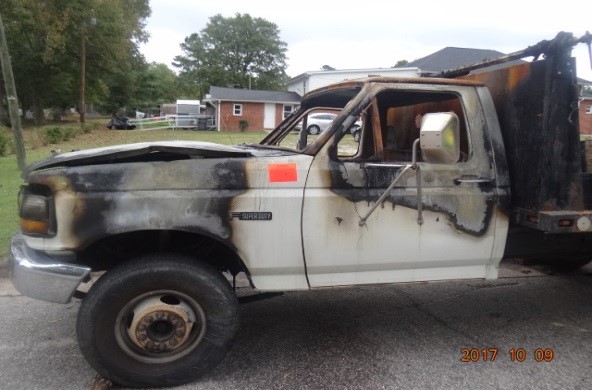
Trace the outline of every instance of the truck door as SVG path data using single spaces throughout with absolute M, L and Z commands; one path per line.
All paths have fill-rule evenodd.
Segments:
M 484 134 L 485 122 L 473 88 L 457 86 L 448 92 L 421 86 L 422 91 L 416 91 L 408 84 L 396 89 L 385 87 L 376 94 L 368 106 L 358 108 L 354 115 L 360 114 L 363 120 L 362 136 L 358 145 L 350 134 L 336 131 L 333 137 L 315 157 L 306 182 L 302 224 L 304 253 L 310 287 L 447 279 L 495 277 L 506 235 L 495 235 L 496 225 L 500 228 L 508 222 L 497 210 L 497 190 L 495 184 L 495 167 L 491 162 L 490 142 Z M 421 119 L 427 112 L 455 112 L 460 120 L 461 142 L 461 156 L 455 164 L 444 165 L 422 162 L 418 152 L 422 189 L 421 203 L 422 213 L 418 212 L 417 171 L 408 170 L 363 225 L 359 223 L 405 166 L 411 162 L 413 141 L 418 138 Z

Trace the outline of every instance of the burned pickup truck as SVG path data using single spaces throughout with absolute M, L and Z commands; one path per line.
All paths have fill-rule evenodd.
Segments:
M 18 290 L 29 297 L 66 304 L 74 297 L 82 299 L 77 325 L 79 345 L 86 359 L 102 375 L 124 386 L 164 386 L 193 381 L 217 365 L 229 349 L 238 330 L 238 302 L 232 286 L 235 276 L 242 272 L 259 292 L 299 290 L 367 284 L 474 278 L 497 279 L 500 260 L 506 255 L 540 259 L 565 268 L 577 268 L 592 260 L 592 210 L 585 184 L 588 180 L 579 139 L 577 110 L 578 93 L 571 47 L 579 41 L 590 42 L 590 34 L 579 40 L 562 33 L 551 41 L 544 41 L 518 54 L 538 57 L 535 61 L 502 66 L 517 55 L 459 70 L 434 77 L 402 79 L 372 77 L 335 84 L 306 94 L 300 108 L 257 145 L 224 146 L 198 142 L 166 142 L 135 144 L 60 154 L 31 165 L 23 175 L 26 182 L 19 194 L 21 228 L 11 241 L 11 278 Z M 320 112 L 340 113 L 325 132 L 313 135 L 306 133 L 308 116 Z M 106 271 L 85 295 L 77 289 L 88 281 L 91 271 Z M 361 119 L 360 142 L 354 141 L 349 129 Z

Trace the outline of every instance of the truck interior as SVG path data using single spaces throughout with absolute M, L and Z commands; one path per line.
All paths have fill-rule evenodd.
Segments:
M 355 149 L 351 149 L 351 140 L 347 137 L 342 137 L 339 141 L 337 153 L 340 159 L 357 160 L 367 161 L 368 160 L 390 162 L 411 162 L 414 141 L 419 138 L 419 131 L 423 116 L 428 113 L 449 112 L 455 113 L 460 120 L 460 134 L 461 156 L 459 161 L 466 161 L 470 155 L 469 138 L 467 130 L 465 117 L 462 107 L 460 97 L 452 93 L 446 92 L 429 93 L 389 89 L 378 93 L 360 113 L 363 125 L 359 144 Z M 422 161 L 420 152 L 418 154 L 418 161 Z

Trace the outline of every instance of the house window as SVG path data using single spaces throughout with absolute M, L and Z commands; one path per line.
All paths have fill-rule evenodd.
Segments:
M 586 114 L 592 114 L 592 105 L 588 105 L 586 108 Z
M 284 105 L 283 108 L 283 119 L 285 119 L 293 112 L 294 108 L 294 106 L 292 105 Z
M 233 115 L 236 116 L 241 116 L 242 114 L 242 104 L 234 104 L 233 109 Z

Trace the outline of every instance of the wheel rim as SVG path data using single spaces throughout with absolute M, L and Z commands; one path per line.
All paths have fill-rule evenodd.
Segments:
M 204 337 L 206 329 L 206 316 L 204 310 L 196 300 L 181 292 L 169 290 L 160 290 L 142 294 L 128 302 L 118 313 L 115 324 L 115 335 L 117 343 L 126 354 L 140 361 L 148 363 L 165 363 L 176 360 L 188 354 L 198 346 Z
M 320 129 L 316 126 L 313 126 L 309 127 L 309 133 L 313 135 L 314 135 L 318 134 Z
M 354 134 L 354 140 L 357 142 L 359 142 L 360 138 L 360 132 L 358 131 L 357 130 Z

